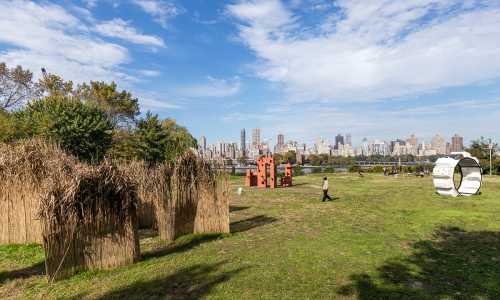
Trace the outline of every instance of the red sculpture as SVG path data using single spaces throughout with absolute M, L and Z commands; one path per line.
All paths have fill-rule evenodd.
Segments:
M 246 175 L 245 182 L 245 186 L 249 187 L 256 186 L 261 188 L 265 188 L 269 187 L 273 189 L 277 187 L 277 183 L 276 174 L 277 176 L 276 166 L 273 157 L 269 156 L 262 156 L 257 160 L 258 170 L 256 175 L 253 170 L 247 170 Z M 290 163 L 288 163 L 285 168 L 285 176 L 280 179 L 280 183 L 282 187 L 292 186 L 292 167 Z M 267 173 L 267 168 L 269 168 L 269 178 Z

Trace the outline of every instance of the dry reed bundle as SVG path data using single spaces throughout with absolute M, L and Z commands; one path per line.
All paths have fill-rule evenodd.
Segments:
M 137 218 L 136 214 L 137 200 L 136 186 L 128 176 L 111 163 L 106 161 L 98 166 L 89 166 L 80 164 L 75 167 L 72 174 L 52 181 L 48 192 L 42 199 L 40 213 L 43 224 L 43 232 L 47 274 L 50 280 L 61 279 L 81 269 L 103 269 L 133 263 L 139 258 L 139 243 L 137 231 Z
M 2 213 L 0 217 L 0 244 L 19 243 L 42 243 L 42 228 L 38 216 L 38 212 L 41 196 L 46 188 L 47 178 L 69 172 L 75 163 L 74 159 L 67 155 L 57 146 L 37 139 L 20 141 L 10 144 L 0 144 L 0 209 Z
M 120 169 L 128 174 L 136 184 L 138 197 L 139 199 L 137 213 L 139 228 L 143 229 L 148 228 L 153 228 L 156 226 L 155 217 L 155 204 L 158 200 L 157 197 L 162 197 L 158 192 L 158 185 L 159 187 L 158 178 L 155 168 L 150 168 L 147 164 L 142 161 L 133 161 L 126 164 L 121 164 Z
M 129 164 L 120 166 L 121 169 L 128 174 L 133 179 L 137 186 L 137 190 L 139 199 L 138 212 L 139 226 L 142 228 L 154 228 L 158 229 L 159 235 L 161 240 L 172 241 L 175 237 L 175 232 L 173 226 L 173 215 L 174 211 L 173 204 L 173 194 L 171 181 L 173 170 L 169 164 L 163 164 L 156 166 L 150 166 L 144 162 L 136 161 Z
M 229 185 L 226 174 L 220 171 L 215 166 L 200 160 L 198 170 L 198 197 L 199 197 L 195 222 L 194 233 L 230 233 L 229 210 Z
M 199 165 L 197 156 L 191 151 L 187 151 L 177 159 L 173 174 L 172 185 L 174 201 L 173 205 L 174 213 L 174 223 L 175 237 L 185 234 L 189 234 L 193 233 L 198 201 L 198 195 L 197 191 L 198 183 L 198 169 Z

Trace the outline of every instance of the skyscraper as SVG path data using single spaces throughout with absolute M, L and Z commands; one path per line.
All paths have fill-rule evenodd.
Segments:
M 418 141 L 416 136 L 413 134 L 407 139 L 406 143 L 414 147 L 415 148 L 417 148 Z
M 278 134 L 277 137 L 277 143 L 275 147 L 275 152 L 277 153 L 281 153 L 286 152 L 284 140 L 284 135 L 282 134 Z
M 431 145 L 431 149 L 436 151 L 436 154 L 440 155 L 444 155 L 447 154 L 446 143 L 446 139 L 438 134 L 437 134 L 432 138 Z
M 344 137 L 340 134 L 338 134 L 335 138 L 335 149 L 338 149 L 339 147 L 339 145 L 344 145 Z
M 278 134 L 277 139 L 277 144 L 281 146 L 284 145 L 284 135 L 282 134 Z
M 346 134 L 345 140 L 345 144 L 348 145 L 352 146 L 352 138 L 350 133 Z
M 463 150 L 463 137 L 462 137 L 457 134 L 456 134 L 452 137 L 451 148 L 451 152 L 462 152 Z
M 199 147 L 201 147 L 203 151 L 204 152 L 205 152 L 207 148 L 206 137 L 204 136 L 203 135 L 200 139 L 200 143 Z
M 261 133 L 260 128 L 256 128 L 252 130 L 252 147 L 255 148 L 259 148 L 261 144 L 260 135 Z
M 240 134 L 240 141 L 241 155 L 242 157 L 246 157 L 246 132 L 244 128 L 242 128 Z

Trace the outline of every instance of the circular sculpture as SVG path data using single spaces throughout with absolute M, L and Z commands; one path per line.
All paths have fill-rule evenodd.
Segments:
M 449 157 L 441 158 L 436 161 L 433 173 L 433 182 L 438 194 L 446 196 L 451 196 L 455 197 L 460 196 L 469 196 L 478 194 L 481 186 L 482 178 L 482 170 L 478 159 L 465 152 L 458 152 L 450 154 L 454 157 Z M 455 170 L 458 166 L 460 177 L 460 184 L 457 187 L 454 181 Z

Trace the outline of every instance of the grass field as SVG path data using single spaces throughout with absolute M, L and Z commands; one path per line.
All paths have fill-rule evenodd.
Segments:
M 85 272 L 49 286 L 43 272 L 43 249 L 39 246 L 0 246 L 0 298 L 123 299 L 181 299 L 185 298 L 240 299 L 260 298 L 299 299 L 500 299 L 500 177 L 486 178 L 480 196 L 468 198 L 445 198 L 435 194 L 431 178 L 401 177 L 397 178 L 366 174 L 364 178 L 347 174 L 328 174 L 334 202 L 320 202 L 322 174 L 294 178 L 296 185 L 292 188 L 269 191 L 246 188 L 242 196 L 232 195 L 231 208 L 231 235 L 185 236 L 168 246 L 162 245 L 152 233 L 142 232 L 141 247 L 143 258 L 138 264 L 109 271 Z M 231 179 L 234 189 L 243 184 L 243 177 Z

